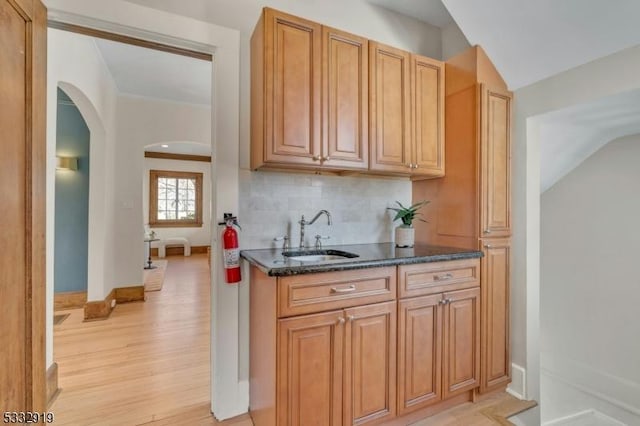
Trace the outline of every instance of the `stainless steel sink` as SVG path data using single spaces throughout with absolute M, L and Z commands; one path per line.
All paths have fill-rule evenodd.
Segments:
M 305 251 L 295 251 L 283 252 L 283 255 L 289 259 L 295 261 L 311 263 L 318 262 L 325 262 L 329 261 L 342 260 L 359 257 L 359 255 L 353 253 L 336 250 L 307 250 Z

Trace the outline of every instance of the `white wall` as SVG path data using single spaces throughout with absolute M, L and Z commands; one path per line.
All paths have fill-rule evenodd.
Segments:
M 113 232 L 113 184 L 112 186 L 115 128 L 116 87 L 93 41 L 89 38 L 49 28 L 48 33 L 47 115 L 47 224 L 46 281 L 47 285 L 46 300 L 47 311 L 46 320 L 46 355 L 47 367 L 53 362 L 53 340 L 54 238 L 56 141 L 57 87 L 61 87 L 73 100 L 78 107 L 90 130 L 90 159 L 91 163 L 90 180 L 89 217 L 88 298 L 93 301 L 104 297 L 111 283 L 109 271 L 114 268 L 113 251 L 109 243 L 109 237 Z
M 322 176 L 318 175 L 241 171 L 240 179 L 242 223 L 243 229 L 241 233 L 243 248 L 265 248 L 281 246 L 283 242 L 273 243 L 273 237 L 288 235 L 291 239 L 292 247 L 298 247 L 300 238 L 298 221 L 303 213 L 308 221 L 322 208 L 331 212 L 333 225 L 328 226 L 326 218 L 322 217 L 313 225 L 306 228 L 306 246 L 313 246 L 316 235 L 329 236 L 330 240 L 324 240 L 323 245 L 389 242 L 393 241 L 393 231 L 396 225 L 392 222 L 393 214 L 385 208 L 394 205 L 396 199 L 406 205 L 411 202 L 411 181 L 405 180 L 363 177 Z
M 640 134 L 610 142 L 544 193 L 541 200 L 541 367 L 553 374 L 578 383 L 596 393 L 603 394 L 635 409 L 640 414 L 640 324 L 637 318 L 638 304 L 640 300 L 640 282 L 637 277 L 637 259 L 640 252 L 640 230 L 637 225 L 640 214 L 640 170 L 638 163 L 640 156 Z
M 442 28 L 442 53 L 441 57 L 443 61 L 445 61 L 471 47 L 467 39 L 455 22 L 453 22 Z
M 142 284 L 143 272 L 140 267 L 144 262 L 144 224 L 148 222 L 148 215 L 144 214 L 143 202 L 148 202 L 143 193 L 143 187 L 140 183 L 149 178 L 145 170 L 144 147 L 163 142 L 186 141 L 211 145 L 211 109 L 207 107 L 132 96 L 120 95 L 118 99 L 117 111 L 118 121 L 116 155 L 117 173 L 115 177 L 116 236 L 117 248 L 115 261 L 118 266 L 117 271 L 113 271 L 117 287 L 123 287 Z M 210 227 L 206 232 L 210 236 Z M 211 164 L 203 163 L 210 168 Z
M 546 113 L 571 106 L 585 103 L 616 94 L 640 88 L 640 45 L 567 71 L 516 91 L 514 101 L 513 164 L 513 230 L 512 319 L 512 361 L 527 368 L 527 398 L 539 399 L 539 326 L 540 320 L 539 310 L 540 198 L 540 163 L 539 118 Z
M 177 171 L 203 173 L 203 194 L 202 203 L 203 225 L 200 227 L 190 227 L 168 228 L 164 227 L 154 228 L 158 238 L 164 239 L 175 237 L 183 237 L 187 238 L 192 246 L 210 246 L 211 234 L 211 164 L 206 162 L 171 160 L 151 158 L 144 158 L 144 172 L 142 177 L 143 191 L 142 189 L 143 219 L 144 223 L 148 223 L 149 214 L 149 170 Z M 157 247 L 157 243 L 152 243 L 152 247 Z

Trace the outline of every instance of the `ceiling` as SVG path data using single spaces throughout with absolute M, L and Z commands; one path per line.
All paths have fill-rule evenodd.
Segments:
M 124 94 L 171 101 L 211 106 L 211 86 L 212 66 L 211 62 L 184 56 L 96 38 L 94 40 L 120 92 Z
M 540 162 L 541 166 L 541 192 L 545 191 L 598 150 L 609 142 L 621 137 L 640 133 L 640 89 L 601 99 L 597 101 L 552 112 L 538 118 L 540 126 L 539 138 L 541 142 Z
M 556 74 L 640 43 L 639 17 L 640 13 L 640 0 L 619 0 L 613 1 L 591 0 L 442 0 L 471 45 L 481 44 L 512 91 Z
M 434 26 L 443 28 L 454 21 L 441 0 L 366 0 L 370 3 L 374 4 L 401 14 L 413 17 Z

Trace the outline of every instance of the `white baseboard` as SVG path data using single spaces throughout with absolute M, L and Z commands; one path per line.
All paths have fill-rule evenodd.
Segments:
M 626 426 L 625 424 L 598 411 L 593 409 L 589 409 L 584 411 L 542 423 L 542 426 L 559 426 L 563 425 L 596 424 L 606 426 Z
M 615 406 L 640 417 L 640 384 L 610 374 L 606 372 L 597 370 L 585 364 L 572 360 L 555 357 L 545 354 L 541 355 L 541 373 L 575 388 L 585 393 Z
M 521 400 L 526 400 L 526 369 L 514 363 L 512 363 L 511 368 L 511 373 L 512 381 L 507 388 L 506 391 L 513 396 Z

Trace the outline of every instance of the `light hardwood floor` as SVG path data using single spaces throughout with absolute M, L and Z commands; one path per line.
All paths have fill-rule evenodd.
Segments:
M 176 256 L 168 257 L 169 261 L 162 291 L 148 292 L 146 302 L 117 305 L 108 321 L 82 322 L 83 314 L 81 309 L 58 311 L 71 314 L 63 323 L 54 327 L 54 360 L 59 364 L 59 385 L 62 391 L 49 409 L 54 412 L 56 425 L 88 426 L 93 425 L 224 425 L 251 426 L 252 422 L 246 415 L 221 423 L 215 421 L 210 412 L 210 313 L 209 272 L 206 255 L 194 255 L 187 258 Z M 414 426 L 478 426 L 504 424 L 499 414 L 514 413 L 519 406 L 510 395 L 499 394 L 478 404 L 466 404 L 419 422 Z
M 56 424 L 71 425 L 207 424 L 216 424 L 209 411 L 210 401 L 210 315 L 209 272 L 206 255 L 194 255 L 190 257 L 170 256 L 162 291 L 148 292 L 146 302 L 117 305 L 108 321 L 82 322 L 82 309 L 64 311 L 72 314 L 62 324 L 54 327 L 54 360 L 59 364 L 59 385 L 62 391 L 50 408 L 55 414 Z M 245 418 L 237 420 L 252 424 Z

